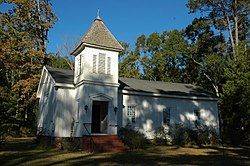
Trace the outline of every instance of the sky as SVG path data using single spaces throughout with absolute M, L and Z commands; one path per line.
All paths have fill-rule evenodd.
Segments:
M 100 11 L 100 16 L 105 24 L 115 37 L 120 41 L 127 42 L 133 49 L 136 38 L 143 34 L 148 35 L 154 32 L 162 32 L 166 30 L 181 29 L 185 28 L 189 24 L 190 24 L 195 17 L 200 17 L 200 14 L 189 14 L 189 10 L 186 6 L 187 0 L 62 0 L 52 0 L 53 10 L 58 19 L 55 23 L 52 29 L 49 30 L 49 41 L 47 47 L 47 52 L 51 52 L 56 53 L 61 46 L 66 42 L 72 43 L 77 43 L 80 38 L 88 29 L 97 16 L 98 8 Z
M 118 40 L 129 43 L 132 48 L 137 38 L 138 37 L 143 34 L 148 35 L 154 32 L 162 32 L 166 30 L 181 29 L 185 28 L 196 17 L 200 16 L 197 14 L 189 14 L 189 10 L 186 6 L 187 0 L 66 0 L 62 1 L 56 0 L 52 0 L 53 9 L 58 19 L 52 29 L 50 29 L 49 34 L 48 52 L 55 52 L 66 42 L 77 43 L 79 39 L 89 28 L 96 17 L 99 8 L 100 16 L 107 27 Z

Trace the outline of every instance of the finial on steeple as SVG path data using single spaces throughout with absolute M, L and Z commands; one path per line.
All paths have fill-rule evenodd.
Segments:
M 97 18 L 95 19 L 100 20 L 101 20 L 100 15 L 100 10 L 98 8 L 97 13 Z

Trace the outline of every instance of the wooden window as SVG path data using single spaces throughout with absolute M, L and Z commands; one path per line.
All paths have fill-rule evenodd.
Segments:
M 108 57 L 107 60 L 107 74 L 111 74 L 111 57 Z
M 96 73 L 97 61 L 97 55 L 93 55 L 93 73 Z
M 135 123 L 135 106 L 128 106 L 127 110 L 128 124 L 130 124 Z
M 101 74 L 105 74 L 105 54 L 100 53 L 99 55 L 98 64 L 98 73 Z
M 171 108 L 167 107 L 169 108 L 165 108 L 163 111 L 163 124 L 166 125 L 170 126 L 170 112 Z

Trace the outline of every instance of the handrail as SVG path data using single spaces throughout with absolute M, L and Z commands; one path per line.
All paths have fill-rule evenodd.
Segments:
M 87 130 L 86 124 L 93 124 L 91 123 L 83 123 L 83 125 L 88 134 L 89 137 L 90 135 L 90 140 L 89 141 L 91 146 L 92 144 L 91 149 L 91 153 L 94 151 L 95 143 L 91 134 L 88 129 Z
M 109 124 L 109 126 L 116 127 L 119 129 L 122 128 L 117 124 Z
M 93 124 L 91 123 L 87 122 L 89 123 L 83 123 L 85 130 L 87 131 L 88 135 L 92 135 L 91 134 L 88 129 L 87 130 L 86 124 Z

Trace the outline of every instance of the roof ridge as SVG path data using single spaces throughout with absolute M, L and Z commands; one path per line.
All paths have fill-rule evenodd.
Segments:
M 46 68 L 49 69 L 47 68 L 54 69 L 63 70 L 67 71 L 74 72 L 73 70 L 69 69 L 60 68 L 54 67 L 47 65 L 45 65 Z
M 188 83 L 189 84 L 185 83 L 179 83 L 173 82 L 159 81 L 150 80 L 142 79 L 134 78 L 122 77 L 118 77 L 121 78 L 130 79 L 134 79 L 142 81 L 153 82 L 165 83 L 176 84 L 186 85 L 190 85 L 198 87 L 199 86 L 195 85 Z

